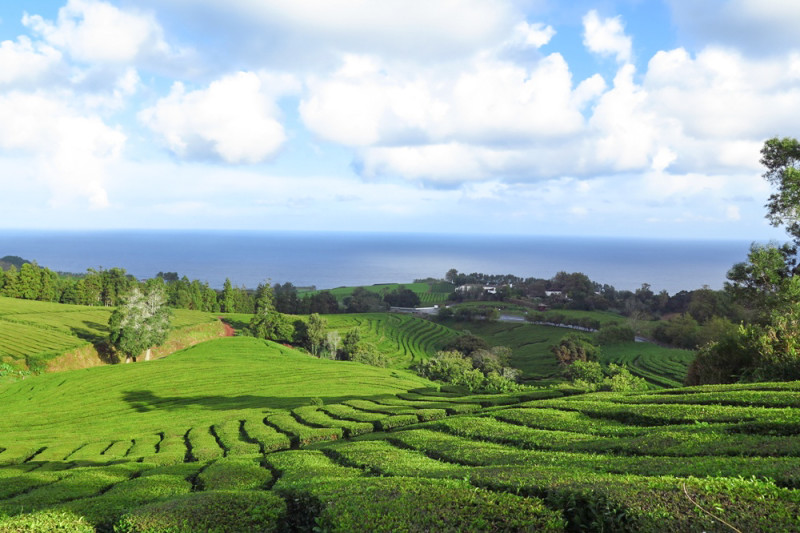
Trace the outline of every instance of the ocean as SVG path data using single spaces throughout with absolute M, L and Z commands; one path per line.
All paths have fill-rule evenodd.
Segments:
M 584 273 L 594 281 L 621 289 L 634 290 L 647 282 L 655 292 L 666 290 L 670 293 L 704 287 L 722 289 L 726 273 L 733 264 L 746 260 L 750 241 L 657 240 L 601 238 L 473 235 L 219 231 L 39 231 L 1 230 L 0 235 L 0 256 L 17 255 L 57 271 L 84 272 L 89 268 L 121 267 L 138 278 L 154 277 L 159 271 L 173 272 L 206 282 L 213 288 L 221 288 L 227 276 L 235 285 L 253 288 L 262 282 L 279 283 L 290 282 L 298 286 L 315 286 L 320 289 L 394 282 L 407 283 L 419 278 L 442 278 L 451 267 L 466 273 L 513 274 L 522 277 L 550 278 L 560 271 Z

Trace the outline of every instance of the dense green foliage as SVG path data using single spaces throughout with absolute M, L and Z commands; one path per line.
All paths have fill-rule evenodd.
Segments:
M 0 531 L 48 531 L 61 524 L 64 531 L 215 531 L 356 530 L 547 531 L 722 531 L 721 519 L 744 531 L 794 531 L 800 528 L 800 410 L 800 382 L 687 388 L 635 393 L 602 392 L 576 395 L 573 388 L 531 389 L 502 395 L 467 395 L 449 388 L 431 389 L 424 380 L 404 372 L 310 357 L 279 345 L 245 336 L 208 342 L 147 365 L 122 365 L 38 376 L 0 388 L 4 417 L 0 419 Z
M 135 360 L 141 353 L 146 351 L 145 359 L 149 360 L 152 347 L 162 344 L 166 340 L 170 327 L 169 319 L 170 315 L 169 310 L 166 306 L 165 296 L 163 288 L 156 285 L 143 292 L 135 286 L 111 314 L 109 318 L 109 340 L 111 345 L 129 360 Z
M 767 219 L 776 227 L 784 227 L 795 243 L 780 246 L 773 244 L 763 245 L 753 244 L 746 262 L 735 265 L 728 273 L 727 291 L 749 311 L 749 321 L 738 328 L 728 331 L 702 348 L 687 377 L 687 384 L 726 383 L 740 380 L 751 381 L 792 380 L 800 379 L 800 273 L 798 267 L 797 248 L 800 243 L 800 144 L 795 138 L 773 138 L 764 143 L 761 162 L 766 168 L 764 178 L 777 189 L 770 197 L 767 207 Z

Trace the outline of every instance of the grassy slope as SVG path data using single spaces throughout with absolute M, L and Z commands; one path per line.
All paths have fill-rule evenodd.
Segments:
M 220 418 L 296 407 L 307 404 L 310 397 L 319 397 L 328 402 L 359 396 L 369 396 L 402 391 L 425 385 L 425 380 L 404 372 L 389 371 L 358 364 L 315 359 L 275 344 L 251 338 L 233 337 L 202 343 L 160 360 L 128 365 L 117 365 L 43 375 L 0 388 L 0 400 L 5 414 L 0 420 L 0 437 L 5 443 L 23 441 L 45 443 L 84 439 L 87 434 L 94 440 L 130 438 L 147 433 L 184 431 L 194 424 L 209 424 Z
M 61 304 L 0 297 L 0 361 L 22 368 L 35 364 L 44 365 L 54 369 L 63 369 L 72 366 L 91 366 L 102 363 L 92 344 L 102 343 L 108 334 L 107 324 L 112 310 L 108 308 Z M 171 321 L 172 331 L 164 349 L 157 350 L 156 355 L 168 353 L 199 340 L 204 340 L 220 334 L 222 330 L 213 314 L 179 309 L 174 309 Z M 65 354 L 71 354 L 65 358 L 61 358 Z

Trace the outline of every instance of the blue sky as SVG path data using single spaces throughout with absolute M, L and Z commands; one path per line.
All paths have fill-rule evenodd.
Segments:
M 564 2 L 553 0 L 293 0 L 61 0 L 0 3 L 0 228 L 100 229 L 113 228 L 320 230 L 756 239 L 783 238 L 763 217 L 769 190 L 757 160 L 765 138 L 797 135 L 800 113 L 800 4 L 794 0 L 605 0 Z

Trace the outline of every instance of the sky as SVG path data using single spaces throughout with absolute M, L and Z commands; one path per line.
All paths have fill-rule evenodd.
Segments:
M 195 229 L 412 232 L 767 240 L 785 236 L 763 219 L 770 188 L 761 176 L 760 149 L 768 137 L 798 136 L 800 109 L 800 2 L 793 0 L 383 0 L 30 0 L 0 3 L 0 229 Z

